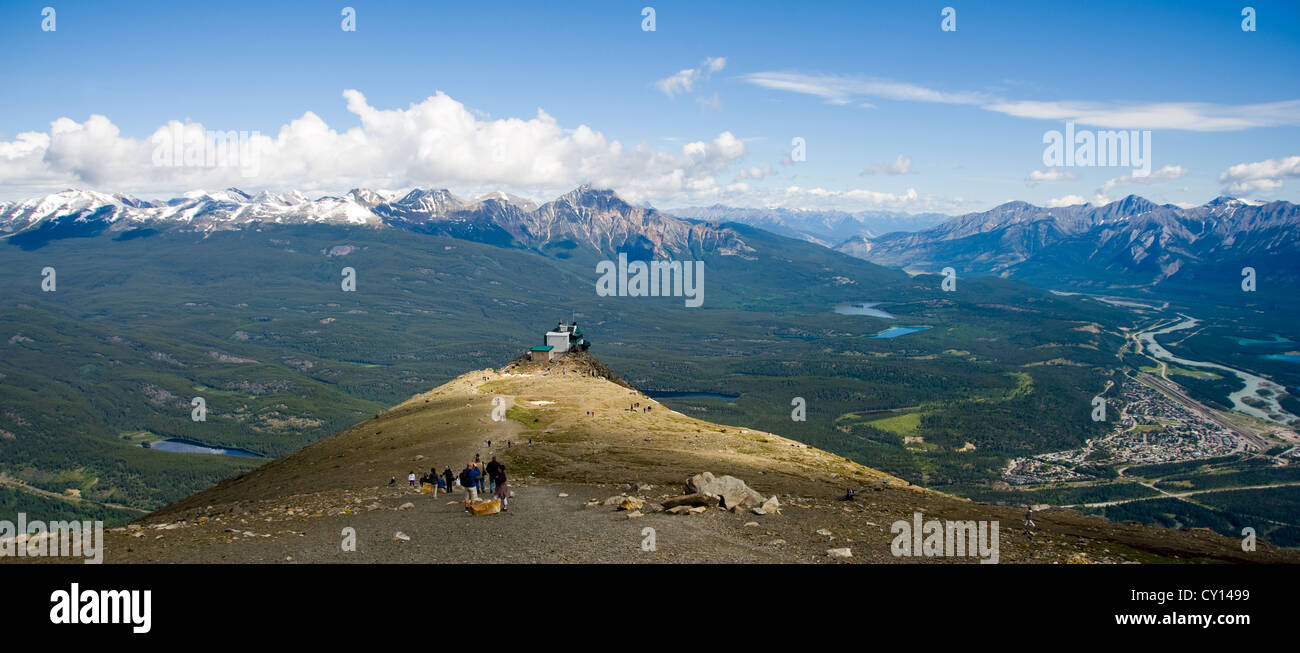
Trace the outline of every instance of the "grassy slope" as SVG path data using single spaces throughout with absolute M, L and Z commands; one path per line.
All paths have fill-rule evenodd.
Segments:
M 415 396 L 371 419 L 240 477 L 173 504 L 142 521 L 147 525 L 176 524 L 178 529 L 135 539 L 126 531 L 109 539 L 109 561 L 353 560 L 316 541 L 360 519 L 384 519 L 377 528 L 399 528 L 416 537 L 444 541 L 460 529 L 477 524 L 436 498 L 384 488 L 387 478 L 420 467 L 452 465 L 454 469 L 493 439 L 492 452 L 506 463 L 523 496 L 521 511 L 533 509 L 548 484 L 598 497 L 614 493 L 612 484 L 634 482 L 655 484 L 650 500 L 680 492 L 685 477 L 703 470 L 736 475 L 766 495 L 777 494 L 785 505 L 783 516 L 761 518 L 768 536 L 743 543 L 748 552 L 770 551 L 774 560 L 824 560 L 828 540 L 811 532 L 820 524 L 841 538 L 832 546 L 852 545 L 857 559 L 891 563 L 888 524 L 921 510 L 928 518 L 1000 520 L 1003 562 L 1236 560 L 1241 561 L 1297 561 L 1296 554 L 1265 546 L 1253 554 L 1242 554 L 1236 541 L 1202 531 L 1176 532 L 1110 522 L 1065 511 L 1038 515 L 1039 528 L 1032 540 L 1019 531 L 1018 510 L 977 504 L 921 489 L 841 457 L 769 433 L 715 424 L 682 415 L 626 387 L 590 376 L 580 360 L 560 366 L 535 365 L 471 372 L 433 390 Z M 747 516 L 711 512 L 708 520 L 648 514 L 645 522 L 674 528 L 683 522 L 696 525 L 677 537 L 690 538 L 696 561 L 725 561 Z M 588 524 L 596 514 L 595 531 L 584 531 L 584 542 L 622 548 L 626 520 L 606 520 L 599 508 L 583 510 L 577 499 L 565 519 Z M 555 523 L 553 533 L 517 532 L 506 522 L 492 527 L 494 536 L 563 541 L 570 523 Z M 557 550 L 529 552 L 538 560 L 593 561 L 591 550 Z M 273 531 L 268 540 L 228 535 L 227 526 Z M 506 397 L 510 418 L 497 423 L 490 418 L 494 397 Z M 849 505 L 834 499 L 850 487 L 861 490 L 861 499 Z M 409 519 L 397 504 L 409 499 L 417 504 Z M 625 408 L 635 401 L 654 410 L 633 413 Z M 469 552 L 461 560 L 488 560 L 488 554 Z M 721 548 L 711 557 L 708 544 L 716 540 Z M 369 513 L 360 505 L 377 499 Z M 789 543 L 774 543 L 773 534 Z

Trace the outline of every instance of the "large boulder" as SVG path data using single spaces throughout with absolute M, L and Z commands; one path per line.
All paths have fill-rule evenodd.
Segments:
M 765 500 L 761 494 L 751 488 L 742 480 L 731 476 L 715 477 L 711 472 L 704 472 L 691 477 L 687 482 L 687 492 L 701 494 L 718 500 L 721 506 L 729 510 L 736 510 L 746 506 L 761 507 Z

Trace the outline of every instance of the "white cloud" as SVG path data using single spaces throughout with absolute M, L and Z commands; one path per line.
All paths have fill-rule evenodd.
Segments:
M 717 191 L 716 179 L 746 154 L 745 143 L 727 131 L 710 141 L 687 142 L 674 152 L 644 144 L 626 146 L 585 125 L 567 129 L 540 108 L 532 118 L 482 119 L 456 100 L 440 92 L 406 108 L 384 110 L 370 106 L 359 90 L 344 91 L 348 111 L 358 117 L 360 125 L 339 131 L 310 111 L 280 127 L 276 133 L 251 139 L 257 146 L 256 176 L 250 177 L 239 167 L 175 167 L 154 165 L 154 137 L 175 132 L 202 134 L 204 124 L 169 122 L 144 139 L 126 138 L 106 116 L 94 115 L 82 123 L 63 117 L 53 122 L 48 133 L 26 132 L 0 144 L 0 192 L 30 194 L 74 186 L 88 186 L 133 193 L 170 193 L 194 189 L 232 186 L 335 192 L 357 186 L 388 188 L 431 186 L 510 191 L 536 195 L 559 194 L 583 182 L 614 189 L 631 201 Z
M 1030 172 L 1026 179 L 1026 186 L 1033 187 L 1040 183 L 1047 183 L 1073 180 L 1077 178 L 1077 173 L 1060 168 L 1052 168 L 1045 170 L 1035 170 Z
M 865 97 L 902 101 L 966 105 L 1012 116 L 1042 120 L 1065 121 L 1110 128 L 1143 129 L 1170 129 L 1194 131 L 1232 131 L 1250 128 L 1300 124 L 1300 99 L 1257 104 L 1229 105 L 1195 102 L 1174 102 L 1154 103 L 1010 100 L 983 93 L 941 91 L 914 84 L 879 78 L 781 72 L 759 72 L 745 75 L 741 79 L 760 87 L 816 96 L 834 104 L 848 104 Z
M 808 198 L 852 200 L 861 205 L 876 208 L 902 208 L 919 201 L 921 197 L 913 187 L 902 193 L 897 194 L 864 189 L 834 190 L 817 187 L 811 188 L 805 188 L 797 186 L 788 186 L 784 191 L 786 202 L 797 202 Z
M 756 180 L 761 179 L 773 173 L 773 168 L 770 164 L 761 168 L 756 166 L 741 169 L 738 173 L 738 179 L 752 179 Z
M 860 174 L 863 176 L 870 175 L 904 175 L 914 173 L 911 169 L 912 162 L 911 158 L 900 153 L 892 163 L 880 163 L 874 164 Z
M 1300 99 L 1281 102 L 1245 105 L 1223 105 L 1207 103 L 1149 103 L 1145 104 L 1123 103 L 1020 101 L 992 103 L 983 107 L 988 110 L 1019 117 L 1060 121 L 1073 121 L 1078 123 L 1111 128 L 1144 129 L 1169 129 L 1195 131 L 1235 131 L 1258 127 L 1300 124 Z
M 721 110 L 722 106 L 722 102 L 718 93 L 716 92 L 708 97 L 697 97 L 696 102 L 698 103 L 704 108 L 716 110 Z
M 1177 179 L 1187 174 L 1187 169 L 1181 166 L 1168 165 L 1144 175 L 1127 175 L 1107 180 L 1097 191 L 1098 204 L 1108 203 L 1107 194 L 1116 187 L 1138 183 L 1152 183 L 1158 181 Z
M 713 73 L 720 71 L 725 68 L 727 61 L 725 57 L 710 57 L 705 59 L 698 68 L 690 68 L 681 70 L 666 78 L 656 81 L 655 85 L 670 98 L 679 94 L 693 92 L 696 82 L 709 79 Z
M 1082 204 L 1086 204 L 1086 199 L 1079 195 L 1072 194 L 1057 198 L 1053 198 L 1049 201 L 1048 206 L 1053 208 L 1071 206 Z
M 849 104 L 854 97 L 871 96 L 893 100 L 963 104 L 979 104 L 983 96 L 966 93 L 946 93 L 911 84 L 879 78 L 865 78 L 820 74 L 806 74 L 783 72 L 760 72 L 745 75 L 741 78 L 751 83 L 765 88 L 815 95 L 835 104 Z
M 1224 184 L 1228 191 L 1235 194 L 1251 193 L 1272 191 L 1282 187 L 1284 179 L 1300 177 L 1300 156 L 1292 156 L 1279 160 L 1271 159 L 1262 161 L 1233 165 L 1219 175 L 1219 181 Z

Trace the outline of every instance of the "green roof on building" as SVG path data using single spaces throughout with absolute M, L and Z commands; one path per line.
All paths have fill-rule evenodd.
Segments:
M 529 350 L 532 351 L 545 352 L 553 350 L 553 346 L 546 345 L 548 346 L 534 346 Z

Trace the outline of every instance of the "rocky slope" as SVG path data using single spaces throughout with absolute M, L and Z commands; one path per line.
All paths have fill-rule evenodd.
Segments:
M 1000 521 L 1000 562 L 1024 562 L 1297 561 L 1296 554 L 1267 547 L 1244 554 L 1236 541 L 1203 531 L 1174 531 L 1110 522 L 1067 511 L 1038 513 L 1032 536 L 1021 528 L 1021 510 L 976 504 L 922 489 L 848 460 L 769 433 L 709 423 L 682 415 L 622 384 L 594 357 L 573 355 L 554 363 L 514 362 L 502 369 L 473 371 L 298 452 L 167 507 L 131 525 L 108 533 L 105 560 L 111 562 L 974 562 L 976 558 L 899 558 L 890 554 L 891 524 L 920 512 L 928 519 Z M 507 513 L 471 518 L 460 504 L 461 495 L 424 495 L 406 486 L 406 473 L 448 466 L 457 471 L 476 454 L 505 462 L 516 494 Z M 778 498 L 780 513 L 757 515 L 747 507 L 731 512 L 716 506 L 681 514 L 664 513 L 658 506 L 684 493 L 686 479 L 703 471 L 740 478 L 761 495 Z M 644 504 L 635 514 L 615 508 L 625 494 Z M 492 413 L 498 397 L 509 407 L 504 420 L 494 421 Z M 356 551 L 343 550 L 348 528 L 356 532 Z M 850 549 L 852 558 L 833 557 L 830 549 Z M 853 501 L 839 500 L 850 488 L 859 492 Z M 644 547 L 653 533 L 653 551 Z

